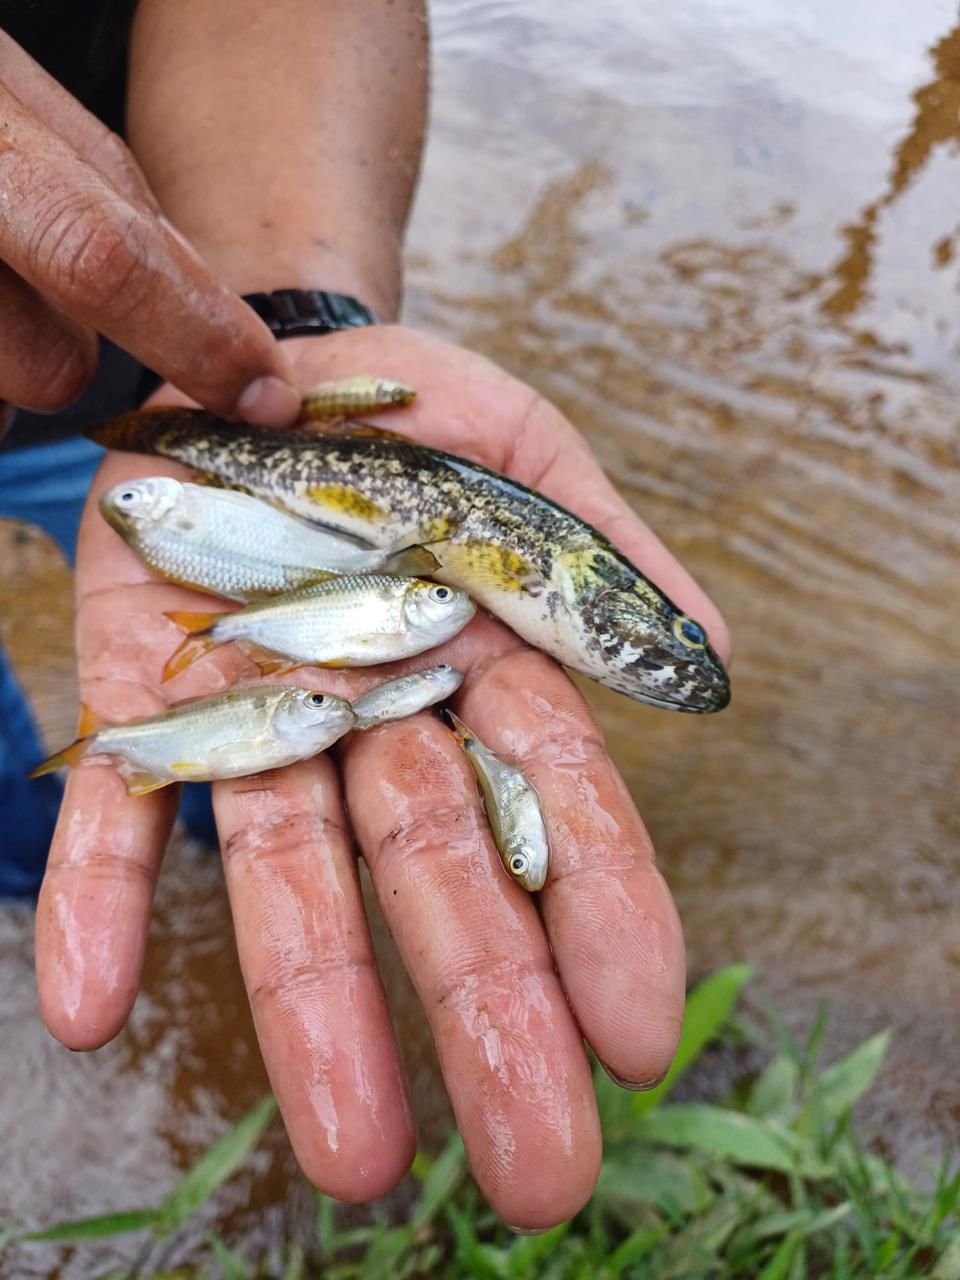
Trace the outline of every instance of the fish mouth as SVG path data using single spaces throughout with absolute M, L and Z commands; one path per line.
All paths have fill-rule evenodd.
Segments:
M 600 677 L 600 681 L 635 700 L 661 709 L 692 714 L 712 714 L 723 710 L 731 700 L 730 682 L 725 669 L 718 659 L 714 658 L 707 666 L 691 665 L 678 670 L 674 678 L 677 686 L 675 694 L 651 686 L 648 673 L 639 670 L 634 673 L 628 668 L 610 677 Z

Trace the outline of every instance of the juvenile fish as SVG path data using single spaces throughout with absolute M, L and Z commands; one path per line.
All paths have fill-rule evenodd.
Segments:
M 509 875 L 529 891 L 538 891 L 544 887 L 548 869 L 548 845 L 538 797 L 534 788 L 519 770 L 503 761 L 484 745 L 461 720 L 448 710 L 443 713 L 450 724 L 478 779 L 486 813 L 501 860 Z
M 164 680 L 176 674 L 212 648 L 231 641 L 241 642 L 265 674 L 289 671 L 300 665 L 341 667 L 374 665 L 412 656 L 443 643 L 459 632 L 475 613 L 475 606 L 464 591 L 414 578 L 350 575 L 332 578 L 229 613 L 171 612 L 165 615 L 187 632 L 187 637 L 166 665 Z
M 415 391 L 402 383 L 369 375 L 358 375 L 319 384 L 305 395 L 302 402 L 302 417 L 315 420 L 330 420 L 342 417 L 353 417 L 359 414 L 408 405 L 415 399 Z
M 704 713 L 720 711 L 731 698 L 728 677 L 701 624 L 686 616 L 598 531 L 566 509 L 518 483 L 463 458 L 401 440 L 360 431 L 331 434 L 263 431 L 225 422 L 202 410 L 158 409 L 119 418 L 89 432 L 102 445 L 168 457 L 279 504 L 296 515 L 384 547 L 426 542 L 441 564 L 434 577 L 465 590 L 524 639 L 575 670 L 629 696 L 666 709 Z
M 244 602 L 325 579 L 330 574 L 396 573 L 409 575 L 430 574 L 438 567 L 435 557 L 424 547 L 409 547 L 396 552 L 361 547 L 357 542 L 306 523 L 248 494 L 178 481 L 159 475 L 116 485 L 102 495 L 99 508 L 107 521 L 152 569 L 178 584 Z
M 92 755 L 110 756 L 131 795 L 143 795 L 174 782 L 203 781 L 240 777 L 288 765 L 323 751 L 352 728 L 356 719 L 349 702 L 337 696 L 291 687 L 264 685 L 186 702 L 157 715 L 114 725 L 100 722 L 84 707 L 81 716 L 81 737 L 37 767 L 29 776 L 37 777 Z
M 352 705 L 357 718 L 356 729 L 367 729 L 379 724 L 411 716 L 449 697 L 458 689 L 464 678 L 463 673 L 445 663 L 431 668 L 385 682 L 355 700 Z

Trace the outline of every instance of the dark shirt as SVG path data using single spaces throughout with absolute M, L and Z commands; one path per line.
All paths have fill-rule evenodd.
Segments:
M 123 134 L 128 39 L 137 0 L 0 0 L 0 26 L 71 93 L 115 132 Z M 38 415 L 20 410 L 1 448 L 15 448 L 55 441 L 105 417 L 136 407 L 158 380 L 126 353 L 101 339 L 101 357 L 96 376 L 84 394 L 73 405 L 54 415 Z

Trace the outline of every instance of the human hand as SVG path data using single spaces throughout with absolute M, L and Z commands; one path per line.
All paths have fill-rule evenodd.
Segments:
M 7 35 L 0 31 L 0 323 L 0 399 L 37 411 L 55 411 L 76 398 L 93 375 L 97 363 L 98 333 L 102 333 L 215 412 L 242 414 L 248 421 L 281 425 L 294 419 L 297 401 L 284 354 L 261 321 L 216 279 L 197 254 L 163 217 L 146 181 L 123 142 L 77 102 Z
M 478 616 L 462 634 L 418 664 L 445 660 L 467 673 L 454 708 L 489 746 L 520 765 L 540 794 L 551 847 L 550 879 L 536 901 L 505 876 L 491 841 L 470 767 L 447 729 L 429 713 L 349 737 L 338 750 L 279 772 L 214 784 L 214 801 L 240 958 L 265 1061 L 297 1156 L 311 1180 L 338 1199 L 365 1200 L 384 1193 L 403 1175 L 413 1153 L 413 1128 L 392 1030 L 363 913 L 352 839 L 366 859 L 383 912 L 430 1018 L 449 1092 L 474 1173 L 496 1213 L 515 1228 L 542 1228 L 567 1219 L 590 1197 L 600 1161 L 600 1134 L 584 1038 L 616 1077 L 642 1088 L 659 1080 L 672 1060 L 682 1019 L 685 964 L 679 923 L 645 830 L 582 698 L 560 667 L 490 617 Z M 724 626 L 712 604 L 606 481 L 584 442 L 556 410 L 483 358 L 402 327 L 382 327 L 287 343 L 300 385 L 362 371 L 400 379 L 418 388 L 417 404 L 383 421 L 421 441 L 475 458 L 566 503 L 595 524 L 708 630 L 722 657 L 729 648 Z M 90 762 L 71 773 L 38 908 L 37 959 L 42 1012 L 51 1031 L 72 1049 L 96 1048 L 120 1030 L 136 995 L 154 883 L 177 805 L 173 788 L 134 800 L 112 767 Z M 102 520 L 95 504 L 103 489 L 126 478 L 185 471 L 160 459 L 108 453 L 89 500 L 78 556 L 78 656 L 83 700 L 109 720 L 153 713 L 172 698 L 219 690 L 254 670 L 233 645 L 221 648 L 160 689 L 161 669 L 181 638 L 164 611 L 205 607 L 195 594 L 156 579 Z M 380 680 L 382 673 L 311 670 L 303 681 L 350 696 Z

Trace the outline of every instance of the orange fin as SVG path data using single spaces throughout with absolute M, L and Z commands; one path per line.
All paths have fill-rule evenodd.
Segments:
M 73 767 L 81 760 L 86 753 L 88 744 L 88 738 L 84 736 L 79 738 L 65 748 L 46 759 L 28 774 L 28 779 L 34 779 L 68 766 Z
M 289 659 L 278 655 L 264 653 L 262 656 L 252 653 L 250 655 L 262 676 L 273 675 L 284 675 L 299 669 L 306 665 L 298 660 Z
M 451 728 L 459 744 L 463 746 L 467 743 L 475 740 L 475 735 L 447 706 L 440 709 L 441 716 Z
M 217 642 L 209 633 L 217 619 L 223 615 L 219 613 L 208 613 L 172 611 L 164 615 L 187 632 L 187 636 L 166 663 L 161 677 L 164 683 L 191 665 L 198 659 L 215 647 Z
M 78 739 L 88 737 L 104 726 L 105 722 L 104 718 L 94 711 L 82 701 L 79 706 L 78 725 Z

